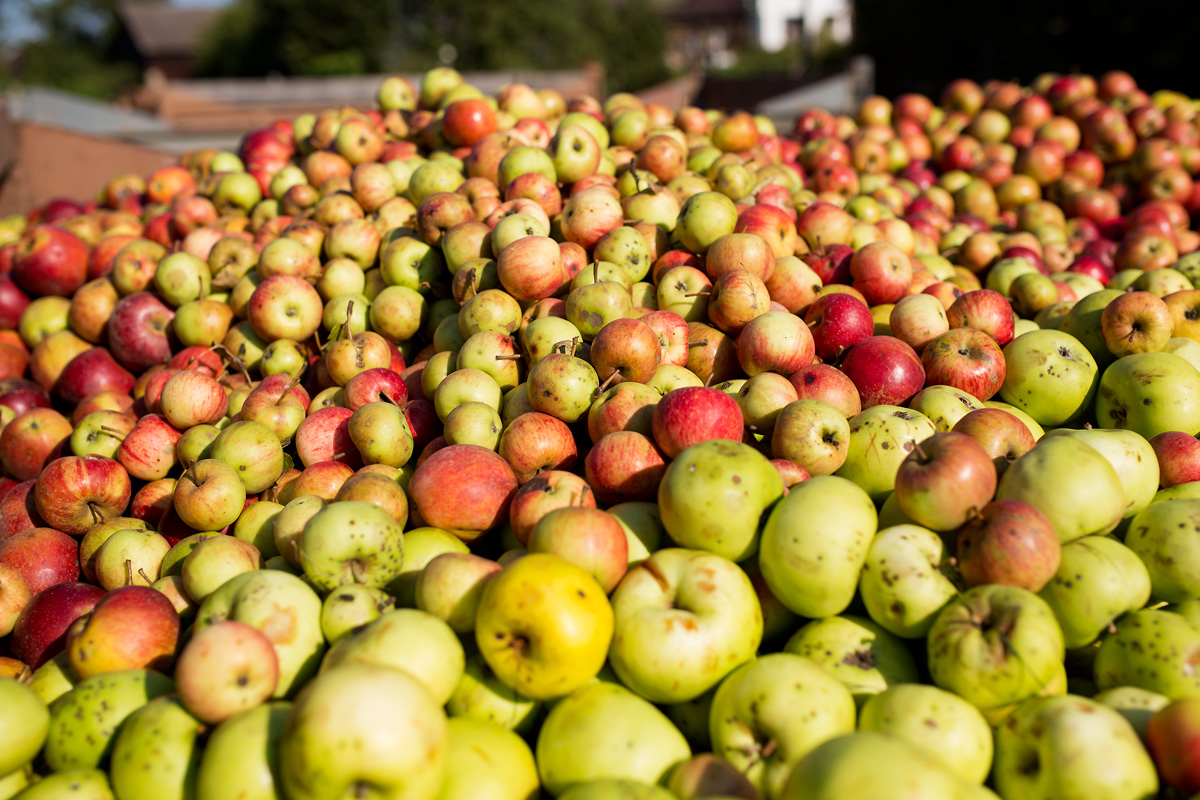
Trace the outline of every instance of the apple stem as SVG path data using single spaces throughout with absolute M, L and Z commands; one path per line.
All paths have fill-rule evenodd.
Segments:
M 104 521 L 104 517 L 97 509 L 95 503 L 92 501 L 88 501 L 87 506 L 93 518 L 93 523 L 97 524 Z
M 379 395 L 383 401 L 387 402 L 395 406 L 399 407 L 400 404 L 396 402 L 394 398 L 385 390 L 380 390 Z
M 349 452 L 344 451 L 339 453 L 332 455 L 330 459 L 335 461 L 346 458 Z
M 364 565 L 359 560 L 355 559 L 350 562 L 351 573 L 357 583 L 364 583 L 363 579 L 365 572 Z
M 1107 630 L 1108 634 L 1113 635 L 1117 634 L 1117 628 L 1114 622 L 1110 621 L 1107 626 L 1106 630 Z
M 133 580 L 132 559 L 125 559 L 125 585 L 128 586 L 133 585 Z
M 123 442 L 126 436 L 126 433 L 106 426 L 101 426 L 99 430 L 118 440 Z
M 522 360 L 523 356 L 516 354 L 499 354 L 495 356 L 495 360 L 513 361 L 517 361 Z
M 188 478 L 192 481 L 194 485 L 199 486 L 200 482 L 195 471 L 196 459 L 191 459 L 184 469 Z
M 146 581 L 147 585 L 150 585 L 154 583 L 148 576 L 144 571 L 145 570 L 139 567 L 138 572 L 142 579 Z
M 709 343 L 707 339 L 701 339 L 689 343 L 688 347 L 695 346 L 707 346 Z
M 693 297 L 704 296 L 706 297 L 711 295 L 711 291 L 705 290 L 697 292 L 685 294 L 684 296 L 689 298 Z
M 918 456 L 923 462 L 927 462 L 929 458 L 928 454 L 922 449 L 920 442 L 914 442 L 914 449 Z
M 605 391 L 613 383 L 620 377 L 619 370 L 614 370 L 605 380 L 604 382 L 600 384 L 594 392 L 594 396 L 597 396 Z

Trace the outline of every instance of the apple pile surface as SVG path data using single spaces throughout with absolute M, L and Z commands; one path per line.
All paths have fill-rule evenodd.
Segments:
M 148 176 L 114 177 L 91 203 L 58 200 L 0 225 L 0 799 L 374 800 L 688 800 L 705 797 L 756 800 L 1144 800 L 1200 793 L 1200 168 L 1200 103 L 1172 92 L 1144 92 L 1128 74 L 1040 76 L 1029 86 L 956 80 L 938 97 L 867 98 L 852 118 L 809 109 L 788 133 L 746 113 L 666 109 L 628 95 L 568 98 L 515 83 L 490 98 L 445 67 L 420 80 L 385 79 L 375 109 L 335 108 L 248 133 L 237 152 L 196 151 Z

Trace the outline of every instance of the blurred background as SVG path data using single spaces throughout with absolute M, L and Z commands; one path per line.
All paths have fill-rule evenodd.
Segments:
M 336 105 L 371 106 L 382 75 L 401 73 L 415 80 L 431 66 L 452 65 L 486 92 L 513 81 L 600 97 L 623 90 L 674 108 L 689 104 L 761 112 L 786 127 L 799 111 L 814 105 L 845 114 L 868 94 L 936 93 L 954 77 L 1029 81 L 1041 72 L 1127 70 L 1148 90 L 1167 88 L 1200 95 L 1200 72 L 1193 55 L 1200 3 L 1166 0 L 1132 3 L 1127 0 L 1009 0 L 1003 5 L 955 0 L 363 0 L 0 0 L 0 213 L 44 201 L 46 192 L 87 194 L 117 171 L 147 172 L 186 150 L 202 147 L 235 148 L 242 133 L 257 125 Z

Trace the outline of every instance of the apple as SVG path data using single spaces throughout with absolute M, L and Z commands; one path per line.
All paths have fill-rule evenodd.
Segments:
M 768 459 L 747 445 L 723 440 L 713 440 L 694 445 L 679 453 L 667 468 L 657 491 L 664 528 L 679 546 L 707 550 L 737 562 L 753 555 L 758 545 L 758 528 L 762 515 L 783 493 L 782 480 Z
M 691 749 L 681 733 L 661 711 L 641 697 L 615 683 L 597 682 L 579 689 L 556 704 L 547 716 L 537 737 L 536 760 L 542 786 L 552 795 L 565 797 L 572 796 L 571 788 L 618 779 L 652 785 L 664 780 L 677 764 L 691 757 Z
M 811 660 L 789 653 L 776 653 L 764 656 L 742 667 L 721 684 L 713 699 L 710 720 L 714 753 L 727 759 L 747 776 L 764 798 L 788 798 L 785 787 L 796 764 L 822 743 L 855 731 L 855 704 L 849 690 Z
M 203 722 L 215 724 L 264 702 L 274 693 L 278 678 L 277 658 L 270 640 L 256 629 L 241 622 L 223 621 L 211 625 L 191 638 L 181 651 L 175 670 L 175 679 L 181 702 L 195 716 Z
M 846 615 L 811 621 L 802 626 L 785 644 L 784 651 L 810 659 L 849 689 L 859 708 L 872 697 L 895 685 L 915 682 L 918 678 L 916 663 L 903 641 L 869 619 Z
M 1200 431 L 1200 372 L 1183 358 L 1173 353 L 1153 352 L 1132 355 L 1119 359 L 1106 369 L 1100 380 L 1095 403 L 1095 414 L 1100 427 L 1126 429 L 1137 433 L 1147 440 L 1169 430 L 1177 430 L 1194 435 Z M 1163 392 L 1164 383 L 1172 388 L 1168 393 Z
M 89 584 L 69 582 L 54 585 L 34 595 L 19 617 L 11 635 L 11 648 L 14 656 L 35 670 L 64 650 L 66 632 L 77 619 L 90 611 L 105 593 L 103 589 Z
M 561 697 L 591 681 L 606 660 L 613 633 L 613 611 L 599 585 L 585 570 L 550 554 L 534 553 L 515 559 L 487 582 L 481 595 L 474 636 L 484 659 L 502 682 L 529 698 L 539 700 Z M 529 614 L 529 603 L 535 600 L 544 613 Z
M 1159 468 L 1161 488 L 1167 488 L 1200 479 L 1200 441 L 1193 436 L 1179 431 L 1165 431 L 1151 438 L 1149 443 L 1154 451 Z
M 836 474 L 853 482 L 865 490 L 875 503 L 881 503 L 894 490 L 896 473 L 900 464 L 918 444 L 936 432 L 933 423 L 919 412 L 891 405 L 878 405 L 865 410 L 850 420 L 850 435 L 846 458 Z
M 39 514 L 48 526 L 72 535 L 81 536 L 93 525 L 121 516 L 129 505 L 131 489 L 129 475 L 117 461 L 101 456 L 69 456 L 51 461 L 39 476 L 34 494 Z
M 987 584 L 973 588 L 953 599 L 938 615 L 929 631 L 927 641 L 930 673 L 935 684 L 960 696 L 985 712 L 1037 696 L 1051 681 L 1062 667 L 1064 652 L 1062 632 L 1049 606 L 1033 592 L 1016 587 Z
M 32 761 L 42 748 L 49 734 L 51 717 L 49 711 L 32 689 L 15 680 L 3 678 L 0 682 L 0 696 L 5 712 L 0 723 L 0 733 L 6 743 L 4 756 L 0 760 L 0 774 L 9 775 Z
M 708 387 L 686 387 L 667 392 L 654 407 L 652 426 L 655 442 L 668 458 L 674 458 L 687 448 L 701 442 L 721 440 L 741 441 L 744 425 L 741 410 L 736 401 L 720 390 Z
M 1040 330 L 1031 332 L 1012 341 L 1004 350 L 1007 371 L 999 393 L 1000 398 L 1026 412 L 1041 425 L 1058 427 L 1090 412 L 1099 384 L 1099 371 L 1096 361 L 1080 341 L 1064 331 Z
M 963 779 L 974 784 L 981 784 L 988 777 L 993 759 L 994 747 L 991 727 L 979 710 L 956 695 L 938 688 L 913 682 L 888 687 L 881 693 L 869 698 L 860 710 L 859 730 L 889 734 L 917 747 Z

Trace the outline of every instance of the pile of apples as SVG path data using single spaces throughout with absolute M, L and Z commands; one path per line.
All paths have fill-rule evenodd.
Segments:
M 86 205 L 62 199 L 0 224 L 0 799 L 175 800 L 496 800 L 887 799 L 1132 800 L 1200 793 L 1200 232 L 1200 103 L 1171 92 L 1146 93 L 1126 74 L 1040 76 L 1029 86 L 956 80 L 939 97 L 867 98 L 853 118 L 811 109 L 783 135 L 760 116 L 645 104 L 631 95 L 564 97 L 515 83 L 490 98 L 444 67 L 414 85 L 396 76 L 380 85 L 377 109 L 335 108 L 248 133 L 237 152 L 197 151 L 147 177 L 120 175 Z

